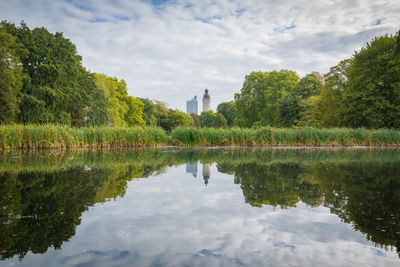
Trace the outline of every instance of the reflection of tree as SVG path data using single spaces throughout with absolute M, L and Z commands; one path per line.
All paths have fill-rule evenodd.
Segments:
M 58 248 L 75 234 L 75 228 L 80 222 L 81 215 L 91 205 L 124 196 L 128 181 L 136 177 L 145 177 L 162 172 L 169 166 L 197 162 L 208 164 L 216 162 L 218 171 L 234 175 L 234 181 L 241 186 L 246 202 L 254 206 L 269 205 L 284 207 L 294 206 L 300 200 L 310 205 L 325 205 L 346 222 L 353 223 L 355 229 L 365 233 L 368 239 L 383 246 L 396 246 L 400 252 L 400 153 L 396 150 L 319 150 L 255 149 L 192 150 L 188 149 L 168 150 L 145 150 L 91 151 L 77 152 L 78 151 L 35 153 L 16 152 L 19 158 L 11 159 L 11 152 L 0 152 L 0 260 L 18 255 L 21 259 L 27 252 L 44 253 L 50 247 Z
M 271 164 L 273 165 L 263 164 L 252 163 L 248 164 L 240 164 L 235 167 L 235 183 L 239 184 L 240 183 L 246 202 L 254 206 L 261 206 L 262 204 L 266 204 L 274 206 L 279 206 L 283 208 L 294 206 L 301 199 L 306 202 L 308 201 L 312 204 L 316 203 L 321 196 L 320 190 L 318 186 L 303 181 L 299 177 L 303 170 L 298 164 L 291 163 L 283 164 Z
M 135 168 L 128 168 L 124 170 L 96 169 L 88 171 L 82 167 L 48 173 L 44 172 L 23 173 L 10 175 L 2 173 L 0 177 L 0 195 L 4 197 L 0 200 L 1 204 L 0 216 L 2 220 L 0 226 L 0 254 L 3 259 L 17 255 L 21 258 L 29 251 L 36 253 L 45 253 L 48 247 L 60 248 L 62 243 L 67 240 L 75 234 L 75 228 L 80 222 L 80 215 L 91 205 L 97 202 L 102 202 L 109 198 L 113 198 L 124 195 L 128 179 L 143 174 Z
M 321 182 L 321 187 L 325 195 L 326 205 L 346 223 L 353 223 L 355 229 L 365 234 L 368 239 L 384 247 L 391 246 L 397 247 L 397 252 L 400 253 L 400 167 L 399 163 L 384 163 L 365 161 L 366 162 L 350 165 L 318 164 L 309 168 L 309 174 L 314 177 L 318 177 Z

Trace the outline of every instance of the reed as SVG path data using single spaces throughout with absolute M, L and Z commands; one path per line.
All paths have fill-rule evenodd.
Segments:
M 108 126 L 79 128 L 57 125 L 45 124 L 47 125 L 0 125 L 0 149 L 30 149 L 77 148 L 135 147 L 143 146 L 152 147 L 166 145 L 191 146 L 400 146 L 400 131 L 391 129 L 378 129 L 372 130 L 359 128 L 358 129 L 334 128 L 330 129 L 304 128 L 277 128 L 267 127 L 254 129 L 240 128 L 210 128 L 180 127 L 173 129 L 169 134 L 159 127 L 106 127 Z
M 234 128 L 223 129 L 209 128 L 178 127 L 171 131 L 171 142 L 176 145 L 199 146 L 252 146 L 256 145 L 263 146 L 396 146 L 400 145 L 400 131 L 391 129 L 365 129 L 361 128 L 353 129 L 342 128 L 322 129 L 306 127 L 302 128 L 277 128 L 267 127 L 254 129 Z
M 131 128 L 117 127 L 96 127 L 76 128 L 64 126 L 47 124 L 45 125 L 4 125 L 0 126 L 0 149 L 40 149 L 45 148 L 49 149 L 56 148 L 92 148 L 115 147 L 159 146 L 168 144 L 168 137 L 165 131 L 160 128 L 154 127 L 135 127 Z

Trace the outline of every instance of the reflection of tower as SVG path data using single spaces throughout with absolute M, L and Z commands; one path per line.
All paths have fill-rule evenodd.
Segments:
M 205 89 L 205 93 L 202 100 L 203 100 L 203 111 L 209 111 L 210 109 L 210 105 L 211 99 L 209 94 L 208 93 L 208 89 Z
M 207 186 L 209 178 L 210 178 L 210 164 L 203 164 L 202 171 L 202 173 L 205 185 Z
M 195 164 L 186 164 L 186 173 L 190 173 L 195 177 L 197 177 L 197 173 L 198 169 L 197 167 L 197 163 Z
M 191 113 L 198 114 L 198 105 L 197 96 L 195 96 L 192 100 L 186 101 L 186 113 L 189 114 L 193 114 Z

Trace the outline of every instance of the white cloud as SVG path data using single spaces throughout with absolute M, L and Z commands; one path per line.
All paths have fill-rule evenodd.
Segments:
M 17 23 L 24 19 L 30 27 L 44 26 L 53 32 L 60 31 L 76 45 L 86 67 L 95 72 L 100 72 L 126 80 L 131 95 L 164 101 L 171 107 L 185 109 L 185 101 L 196 95 L 201 98 L 204 88 L 209 87 L 212 98 L 212 108 L 216 109 L 219 102 L 232 100 L 234 93 L 240 90 L 245 75 L 253 71 L 268 71 L 282 68 L 295 70 L 301 75 L 314 71 L 326 72 L 342 59 L 350 57 L 354 50 L 358 50 L 375 36 L 395 33 L 399 27 L 400 15 L 400 3 L 396 1 L 363 1 L 359 0 L 349 1 L 328 0 L 322 1 L 265 1 L 261 0 L 245 1 L 212 0 L 204 1 L 179 0 L 175 1 L 152 1 L 163 3 L 154 6 L 148 1 L 130 1 L 126 0 L 112 1 L 60 1 L 44 0 L 38 1 L 17 0 L 0 2 L 0 16 L 4 19 Z

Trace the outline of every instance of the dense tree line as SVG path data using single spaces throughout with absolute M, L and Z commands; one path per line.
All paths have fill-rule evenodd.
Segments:
M 185 126 L 226 127 L 226 120 L 223 115 L 210 111 L 200 115 L 193 114 L 189 115 L 179 110 L 169 109 L 166 104 L 159 101 L 133 97 L 128 95 L 126 82 L 103 74 L 91 73 L 82 66 L 82 58 L 78 55 L 75 45 L 60 33 L 51 34 L 45 27 L 32 29 L 22 22 L 20 26 L 2 20 L 0 27 L 0 123 L 5 124 L 15 123 L 30 124 L 50 123 L 77 126 L 89 126 L 104 125 L 128 127 L 138 125 L 159 126 L 168 131 L 178 126 Z
M 32 29 L 22 22 L 20 26 L 4 21 L 0 25 L 0 113 L 0 123 L 52 123 L 76 126 L 105 125 L 123 126 L 144 125 L 145 123 L 142 117 L 143 109 L 143 103 L 138 99 L 128 95 L 125 81 L 109 77 L 103 74 L 96 74 L 88 72 L 82 65 L 82 58 L 77 53 L 76 46 L 61 33 L 52 34 L 45 27 Z
M 126 82 L 103 74 L 91 73 L 82 66 L 82 58 L 78 55 L 75 45 L 60 33 L 51 34 L 45 27 L 31 29 L 23 22 L 18 26 L 3 20 L 0 24 L 0 124 L 16 123 L 29 124 L 55 123 L 76 126 L 90 126 L 103 125 L 128 127 L 138 125 L 158 126 L 168 131 L 178 126 L 215 127 L 257 127 L 262 126 L 285 127 L 301 126 L 324 127 L 333 127 L 400 128 L 400 32 L 395 36 L 387 36 L 377 37 L 350 58 L 342 61 L 331 69 L 327 74 L 311 73 L 301 78 L 294 71 L 286 70 L 263 72 L 253 72 L 246 76 L 241 91 L 234 95 L 234 101 L 224 102 L 218 105 L 217 112 L 210 111 L 190 115 L 178 110 L 169 109 L 166 104 L 158 101 L 129 96 Z
M 354 53 L 353 57 L 342 61 L 336 66 L 332 67 L 328 73 L 323 76 L 317 73 L 311 73 L 300 79 L 295 72 L 286 70 L 266 72 L 253 72 L 245 77 L 244 83 L 240 93 L 235 94 L 235 102 L 237 114 L 234 120 L 235 125 L 246 127 L 263 126 L 285 127 L 298 126 L 333 127 L 400 128 L 400 32 L 395 36 L 384 36 L 375 38 L 359 51 Z

